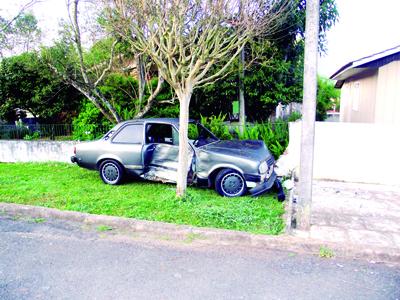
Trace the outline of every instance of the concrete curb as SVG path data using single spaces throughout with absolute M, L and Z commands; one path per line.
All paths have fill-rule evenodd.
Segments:
M 26 216 L 34 218 L 51 218 L 95 225 L 105 225 L 124 232 L 139 233 L 151 237 L 167 237 L 171 239 L 182 240 L 195 236 L 196 241 L 207 244 L 218 245 L 226 245 L 261 248 L 272 250 L 278 250 L 318 255 L 321 246 L 325 246 L 334 251 L 336 257 L 348 257 L 379 262 L 400 263 L 400 254 L 398 249 L 379 248 L 373 247 L 361 249 L 350 245 L 346 245 L 335 243 L 326 243 L 305 237 L 294 236 L 285 234 L 278 236 L 272 236 L 252 234 L 238 231 L 208 228 L 203 228 L 152 221 L 145 221 L 127 218 L 92 214 L 69 211 L 63 211 L 56 209 L 25 205 L 21 205 L 5 203 L 0 203 L 0 212 L 7 215 L 16 216 Z

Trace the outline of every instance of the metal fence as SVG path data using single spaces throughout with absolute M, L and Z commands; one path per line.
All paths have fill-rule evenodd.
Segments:
M 16 139 L 33 140 L 41 139 L 39 140 L 93 140 L 100 137 L 110 130 L 110 127 L 96 124 L 84 126 L 74 126 L 70 124 L 37 124 L 33 125 L 0 125 L 0 140 L 14 140 Z

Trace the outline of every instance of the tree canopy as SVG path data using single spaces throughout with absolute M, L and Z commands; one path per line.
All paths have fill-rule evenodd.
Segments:
M 32 50 L 40 44 L 41 31 L 38 26 L 38 22 L 36 18 L 33 14 L 29 13 L 22 13 L 11 20 L 6 19 L 0 16 L 0 57 L 4 57 L 6 53 L 7 55 L 16 54 L 22 52 L 26 52 Z
M 20 109 L 27 110 L 40 120 L 47 123 L 70 122 L 77 110 L 81 97 L 72 87 L 64 83 L 59 79 L 55 78 L 51 70 L 41 60 L 38 53 L 34 52 L 26 52 L 20 55 L 2 59 L 0 63 L 0 119 L 11 121 L 16 121 L 15 109 Z

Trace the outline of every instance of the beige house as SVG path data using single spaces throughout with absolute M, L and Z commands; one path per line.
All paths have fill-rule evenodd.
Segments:
M 388 50 L 351 62 L 339 69 L 330 79 L 337 80 L 335 88 L 341 88 L 340 122 L 347 122 L 369 123 L 384 124 L 393 124 L 400 125 L 400 46 Z

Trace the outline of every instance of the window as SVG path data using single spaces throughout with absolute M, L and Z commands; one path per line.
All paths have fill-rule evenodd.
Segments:
M 114 132 L 113 130 L 109 131 L 103 138 L 105 140 L 107 140 L 113 136 Z
M 146 136 L 146 142 L 149 143 L 161 143 L 165 144 L 178 145 L 179 143 L 179 136 L 177 131 L 171 125 L 167 124 L 149 124 L 147 125 Z
M 130 125 L 126 126 L 114 137 L 113 142 L 116 143 L 138 144 L 142 144 L 143 135 L 143 125 L 142 125 L 136 124 L 138 125 Z

